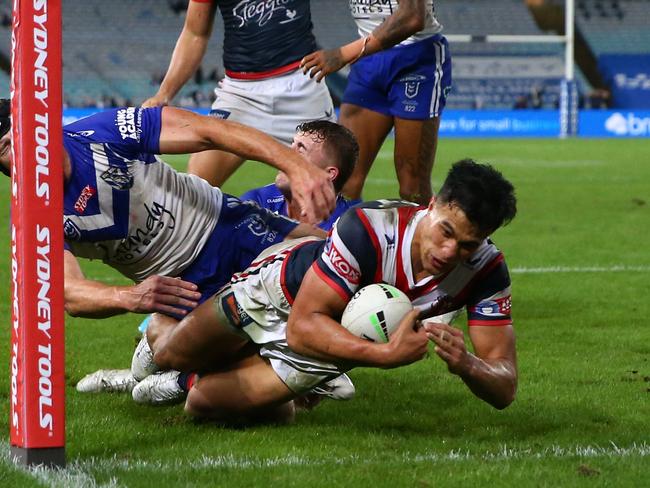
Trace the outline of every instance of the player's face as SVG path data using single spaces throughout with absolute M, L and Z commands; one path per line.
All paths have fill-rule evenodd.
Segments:
M 432 202 L 416 238 L 419 245 L 419 258 L 421 262 L 421 267 L 414 263 L 415 269 L 430 275 L 439 275 L 452 270 L 455 266 L 469 258 L 478 248 L 486 236 L 480 235 L 467 218 L 463 210 L 452 204 L 438 204 Z
M 326 152 L 323 141 L 315 135 L 298 132 L 294 136 L 291 148 L 300 154 L 311 163 L 322 169 L 327 169 L 331 172 L 336 169 L 331 165 L 331 160 Z M 276 186 L 284 193 L 290 190 L 289 182 L 285 173 L 279 172 L 275 180 Z M 333 173 L 332 179 L 335 175 Z
M 8 171 L 11 163 L 11 137 L 10 132 L 3 136 L 0 140 L 0 165 Z

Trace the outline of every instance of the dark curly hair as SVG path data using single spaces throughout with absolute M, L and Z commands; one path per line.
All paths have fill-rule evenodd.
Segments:
M 480 164 L 470 159 L 464 159 L 453 164 L 437 196 L 437 202 L 456 205 L 463 210 L 468 219 L 481 233 L 490 234 L 498 228 L 510 222 L 516 216 L 516 199 L 513 185 L 498 171 L 488 164 Z

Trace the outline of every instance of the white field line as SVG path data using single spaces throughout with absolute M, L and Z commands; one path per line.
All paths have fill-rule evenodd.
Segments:
M 624 272 L 650 272 L 650 265 L 640 265 L 636 266 L 620 265 L 612 265 L 610 266 L 561 266 L 539 267 L 519 267 L 510 269 L 510 272 L 514 274 L 528 274 L 551 273 L 601 273 Z
M 620 265 L 612 265 L 608 266 L 560 266 L 538 267 L 519 267 L 511 268 L 510 271 L 513 274 L 530 274 L 553 273 L 602 273 L 625 272 L 650 272 L 650 265 L 640 265 L 636 266 Z M 103 278 L 98 276 L 94 277 L 90 276 L 89 279 L 94 279 L 109 283 L 118 283 L 128 285 L 129 283 L 128 279 L 121 277 L 112 276 Z
M 261 469 L 279 467 L 308 467 L 342 465 L 365 465 L 386 464 L 386 459 L 382 456 L 354 456 L 323 458 L 313 458 L 296 455 L 291 455 L 268 458 L 240 457 L 233 454 L 219 456 L 204 456 L 194 459 L 183 459 L 167 462 L 162 461 L 132 460 L 119 459 L 115 456 L 108 458 L 92 458 L 71 462 L 66 469 L 24 468 L 15 468 L 24 470 L 45 486 L 56 488 L 81 487 L 104 487 L 111 488 L 121 486 L 114 477 L 106 484 L 99 484 L 92 478 L 91 471 L 96 471 L 113 473 L 117 470 L 122 471 L 150 471 L 158 473 L 170 473 L 182 470 L 213 469 Z M 391 462 L 400 462 L 404 464 L 423 463 L 438 463 L 469 460 L 484 461 L 557 459 L 564 458 L 641 458 L 650 457 L 650 445 L 644 442 L 621 448 L 612 442 L 607 446 L 579 446 L 567 447 L 553 446 L 540 450 L 511 448 L 503 446 L 495 450 L 481 453 L 472 453 L 466 450 L 453 450 L 446 453 L 425 452 L 420 454 L 407 452 L 398 457 L 392 458 Z M 0 460 L 8 465 L 12 464 L 7 443 L 3 443 L 0 449 Z

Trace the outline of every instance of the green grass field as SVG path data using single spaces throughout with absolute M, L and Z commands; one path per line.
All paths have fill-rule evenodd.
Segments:
M 313 412 L 299 414 L 294 426 L 260 426 L 235 430 L 186 419 L 180 406 L 160 408 L 136 406 L 126 394 L 78 394 L 73 387 L 82 376 L 99 368 L 128 366 L 140 317 L 127 315 L 107 320 L 67 319 L 67 469 L 59 472 L 19 469 L 10 464 L 8 443 L 10 302 L 9 295 L 8 181 L 1 179 L 0 240 L 0 314 L 2 318 L 0 362 L 0 486 L 127 486 L 131 487 L 224 486 L 391 486 L 568 486 L 648 486 L 650 477 L 650 329 L 645 321 L 650 317 L 650 165 L 649 140 L 442 140 L 434 172 L 434 187 L 438 188 L 451 162 L 467 156 L 495 165 L 516 185 L 520 211 L 512 224 L 495 234 L 494 239 L 506 255 L 513 278 L 513 313 L 518 342 L 520 380 L 517 401 L 505 411 L 497 411 L 473 397 L 458 377 L 451 376 L 436 355 L 411 366 L 391 371 L 363 369 L 351 371 L 358 395 L 351 403 L 322 402 Z M 365 198 L 396 197 L 391 147 L 387 143 L 369 178 Z M 234 194 L 271 180 L 273 171 L 250 162 L 224 189 Z M 96 262 L 84 267 L 90 277 L 121 283 L 126 281 Z

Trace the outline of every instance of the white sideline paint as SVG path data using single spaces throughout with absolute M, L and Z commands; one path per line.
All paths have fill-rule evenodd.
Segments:
M 560 266 L 538 267 L 520 267 L 510 268 L 510 273 L 515 274 L 531 274 L 554 273 L 604 273 L 627 272 L 650 272 L 650 265 L 640 265 L 636 266 L 620 265 L 612 265 L 608 266 Z M 96 276 L 88 278 L 110 283 L 117 283 L 127 285 L 130 283 L 122 277 L 102 277 Z
M 45 486 L 56 488 L 88 487 L 95 488 L 111 488 L 121 486 L 115 477 L 106 484 L 99 484 L 88 471 L 112 472 L 116 470 L 129 471 L 152 471 L 158 473 L 175 472 L 181 469 L 202 469 L 219 468 L 252 469 L 291 466 L 306 467 L 336 465 L 377 465 L 385 463 L 385 457 L 354 456 L 325 458 L 312 458 L 296 455 L 291 455 L 269 458 L 240 457 L 231 454 L 222 456 L 202 456 L 196 459 L 185 459 L 168 462 L 140 460 L 119 459 L 115 456 L 108 458 L 92 458 L 71 462 L 66 469 L 31 468 L 24 471 Z M 628 447 L 619 447 L 613 441 L 607 446 L 575 446 L 569 447 L 553 446 L 540 450 L 510 448 L 504 445 L 495 450 L 481 453 L 472 453 L 466 450 L 452 450 L 446 453 L 427 452 L 420 454 L 406 452 L 400 457 L 403 463 L 422 463 L 475 460 L 495 461 L 564 458 L 603 458 L 650 457 L 650 445 L 644 442 L 638 445 L 634 443 Z M 0 462 L 13 466 L 10 456 L 8 443 L 3 442 L 0 447 Z

